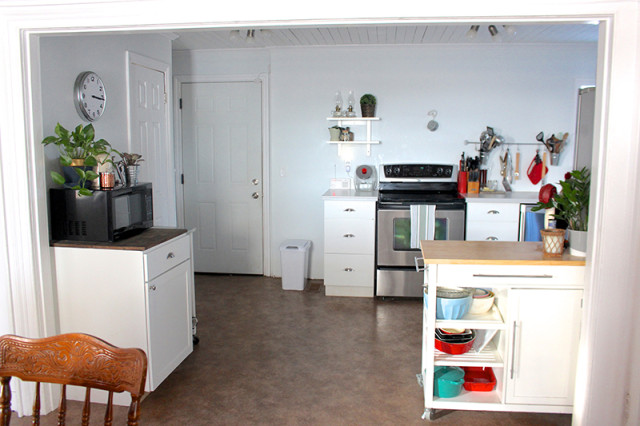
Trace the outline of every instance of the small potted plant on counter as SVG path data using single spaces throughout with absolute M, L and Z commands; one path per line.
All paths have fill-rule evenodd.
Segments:
M 565 174 L 565 180 L 559 181 L 560 189 L 559 193 L 554 185 L 548 184 L 543 186 L 540 191 L 539 201 L 532 211 L 538 211 L 544 209 L 555 209 L 551 214 L 554 218 L 565 221 L 567 225 L 570 253 L 576 256 L 586 256 L 586 239 L 588 227 L 590 184 L 590 172 L 586 167 L 580 170 L 574 170 Z
M 144 160 L 141 154 L 123 152 L 121 155 L 123 166 L 124 164 L 126 178 L 126 182 L 128 186 L 137 185 L 138 181 L 138 176 L 140 163 Z
M 58 122 L 55 128 L 55 135 L 45 137 L 42 142 L 45 146 L 52 144 L 57 145 L 60 155 L 60 163 L 63 168 L 63 175 L 55 171 L 51 171 L 51 175 L 54 182 L 61 185 L 66 185 L 71 188 L 79 191 L 80 195 L 89 196 L 93 194 L 87 186 L 91 186 L 90 182 L 95 180 L 100 176 L 94 171 L 94 167 L 98 166 L 100 158 L 108 158 L 113 149 L 107 141 L 103 139 L 95 140 L 95 131 L 91 123 L 84 127 L 81 123 L 72 131 L 67 130 Z
M 364 94 L 360 99 L 360 103 L 361 107 L 362 117 L 375 117 L 375 113 L 376 105 L 377 101 L 375 96 L 371 94 Z

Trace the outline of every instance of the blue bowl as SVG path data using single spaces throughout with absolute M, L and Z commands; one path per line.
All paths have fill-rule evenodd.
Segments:
M 436 319 L 453 320 L 460 319 L 466 315 L 471 305 L 473 293 L 471 291 L 466 297 L 458 298 L 450 298 L 436 297 Z M 428 295 L 425 289 L 424 298 L 425 307 L 428 308 Z

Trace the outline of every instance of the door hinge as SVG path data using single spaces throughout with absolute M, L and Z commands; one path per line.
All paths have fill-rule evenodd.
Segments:
M 181 174 L 181 184 L 184 185 L 184 174 Z
M 182 109 L 183 108 L 182 104 L 183 106 L 182 102 L 182 98 L 180 98 L 179 101 L 179 109 Z
M 164 94 L 164 103 L 167 104 L 168 102 L 168 97 L 166 91 Z

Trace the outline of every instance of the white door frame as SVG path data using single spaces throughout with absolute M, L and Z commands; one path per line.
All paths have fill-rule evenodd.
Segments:
M 176 214 L 177 206 L 175 202 L 176 175 L 176 163 L 174 159 L 174 152 L 171 147 L 172 121 L 170 116 L 169 95 L 172 91 L 171 80 L 171 68 L 169 64 L 126 50 L 126 62 L 127 70 L 126 75 L 127 97 L 128 146 L 130 152 L 133 138 L 134 125 L 131 121 L 132 111 L 131 99 L 132 91 L 136 89 L 131 85 L 134 83 L 131 78 L 132 68 L 134 64 L 138 65 L 163 73 L 165 89 L 164 110 L 167 119 L 165 127 L 166 153 L 167 162 L 164 166 L 168 170 L 173 170 L 173 179 L 170 175 L 166 177 L 166 185 L 168 185 L 168 196 L 167 201 L 169 205 L 175 205 L 174 209 L 169 208 L 167 220 L 169 224 L 176 224 Z
M 263 274 L 271 277 L 270 228 L 270 170 L 269 151 L 270 153 L 268 96 L 269 94 L 268 75 L 263 73 L 251 75 L 184 75 L 174 76 L 174 133 L 174 150 L 176 173 L 176 182 L 180 181 L 183 173 L 182 142 L 181 134 L 182 111 L 180 107 L 180 100 L 182 96 L 182 83 L 218 83 L 241 82 L 261 82 L 261 113 L 262 121 L 261 128 L 262 150 L 262 168 L 261 172 L 262 190 L 262 234 L 263 256 Z M 185 227 L 184 212 L 184 192 L 182 184 L 177 184 L 176 189 L 177 221 L 179 227 Z

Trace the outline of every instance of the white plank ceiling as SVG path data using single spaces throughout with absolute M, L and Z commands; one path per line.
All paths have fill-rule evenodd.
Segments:
M 333 26 L 315 27 L 270 28 L 214 29 L 186 30 L 174 32 L 174 36 L 178 36 L 173 42 L 173 49 L 178 50 L 254 48 L 273 47 L 332 46 L 365 45 L 402 45 L 466 43 L 592 43 L 598 40 L 598 25 L 581 24 L 550 24 L 540 25 L 532 24 L 514 25 L 515 34 L 509 35 L 502 24 L 495 25 L 499 33 L 500 40 L 493 40 L 489 33 L 487 24 L 480 26 L 477 36 L 473 40 L 466 37 L 471 25 L 448 25 L 440 24 L 430 25 Z

